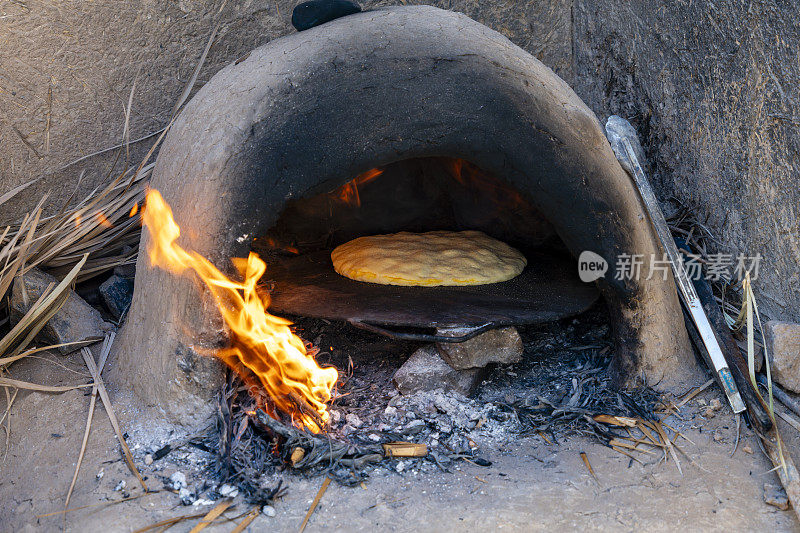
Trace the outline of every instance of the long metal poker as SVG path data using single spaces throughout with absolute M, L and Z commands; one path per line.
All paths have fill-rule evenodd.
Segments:
M 706 349 L 701 351 L 709 366 L 714 369 L 719 383 L 726 395 L 734 413 L 744 412 L 746 408 L 715 335 L 692 283 L 686 272 L 683 259 L 678 250 L 655 195 L 640 164 L 639 159 L 629 137 L 636 134 L 632 127 L 623 117 L 611 116 L 606 125 L 606 131 L 616 156 L 632 176 L 648 212 L 651 221 L 670 261 L 680 296 L 696 327 Z

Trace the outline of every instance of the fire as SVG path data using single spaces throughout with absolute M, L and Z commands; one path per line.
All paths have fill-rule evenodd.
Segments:
M 383 174 L 383 169 L 373 168 L 351 180 L 332 193 L 333 196 L 352 207 L 361 207 L 361 202 L 358 187 L 367 184 Z
M 516 209 L 525 207 L 528 203 L 521 194 L 510 186 L 498 180 L 487 174 L 478 167 L 463 159 L 451 159 L 447 164 L 450 176 L 460 184 L 491 199 L 496 206 L 501 206 L 505 209 Z
M 99 224 L 103 227 L 108 228 L 112 228 L 113 226 L 104 214 L 100 212 L 99 212 L 95 214 L 95 217 Z
M 176 243 L 181 231 L 173 218 L 171 210 L 157 190 L 149 190 L 146 199 L 146 208 L 142 210 L 143 222 L 150 232 L 149 255 L 150 263 L 178 275 L 188 275 L 193 271 L 210 291 L 230 332 L 230 347 L 219 351 L 216 355 L 235 370 L 241 365 L 252 371 L 275 404 L 275 408 L 290 415 L 294 424 L 314 432 L 322 431 L 329 417 L 327 406 L 339 374 L 334 367 L 321 368 L 307 351 L 303 341 L 290 330 L 291 322 L 267 313 L 268 297 L 262 298 L 256 293 L 256 284 L 266 270 L 266 264 L 253 252 L 246 258 L 232 258 L 233 263 L 243 278 L 241 282 L 232 280 L 221 272 L 208 260 L 196 252 L 184 249 Z

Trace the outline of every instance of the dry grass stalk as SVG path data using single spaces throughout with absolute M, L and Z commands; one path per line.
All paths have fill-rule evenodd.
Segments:
M 184 515 L 163 520 L 135 530 L 131 533 L 146 533 L 153 530 L 161 528 L 167 528 L 184 521 L 193 519 L 203 517 L 205 513 L 196 513 L 189 515 Z
M 119 443 L 122 449 L 124 458 L 128 467 L 138 480 L 145 492 L 150 491 L 134 463 L 132 454 L 125 440 L 104 383 L 97 366 L 90 352 L 84 347 L 84 360 L 92 376 L 97 387 L 97 391 L 102 401 L 112 426 L 116 434 Z M 104 364 L 115 335 L 112 331 L 109 338 L 107 351 L 104 351 L 105 356 L 101 355 L 101 363 Z M 87 358 L 86 351 L 89 354 Z
M 227 499 L 222 501 L 221 501 L 204 516 L 201 521 L 190 530 L 190 533 L 198 533 L 207 527 L 226 511 L 232 504 L 232 499 Z
M 246 529 L 258 516 L 260 512 L 258 507 L 254 507 L 251 511 L 247 513 L 242 521 L 233 529 L 231 533 L 240 533 Z
M 98 393 L 98 386 L 96 382 L 93 384 L 89 409 L 83 438 L 73 477 L 65 500 L 64 508 L 68 509 L 72 493 L 75 485 L 85 452 L 89 436 Z M 102 373 L 107 357 L 113 337 L 110 335 L 105 338 L 101 351 L 100 361 L 97 366 L 98 373 Z M 84 360 L 93 357 L 92 353 L 85 347 L 81 350 Z
M 321 500 L 322 497 L 326 491 L 331 481 L 331 478 L 326 477 L 321 487 L 317 493 L 309 509 L 304 518 L 299 530 L 299 533 L 302 533 L 305 529 L 311 516 Z

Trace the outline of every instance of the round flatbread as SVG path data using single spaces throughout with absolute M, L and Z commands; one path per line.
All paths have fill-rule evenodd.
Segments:
M 448 286 L 489 284 L 506 281 L 520 274 L 526 266 L 527 260 L 520 252 L 506 244 L 477 231 L 434 231 L 423 233 L 402 232 L 393 234 L 360 237 L 335 248 L 331 255 L 334 268 L 337 273 L 353 280 L 392 285 L 413 286 Z

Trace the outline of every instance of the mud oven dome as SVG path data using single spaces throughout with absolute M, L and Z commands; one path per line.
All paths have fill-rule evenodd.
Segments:
M 595 287 L 578 282 L 575 257 L 589 249 L 613 264 L 618 254 L 661 254 L 633 182 L 618 163 L 596 117 L 561 78 L 508 39 L 461 14 L 422 6 L 379 9 L 345 17 L 271 42 L 217 73 L 191 100 L 170 131 L 159 154 L 151 184 L 171 206 L 182 231 L 180 245 L 195 250 L 223 269 L 230 269 L 230 257 L 244 257 L 255 247 L 268 264 L 264 281 L 273 283 L 275 313 L 286 312 L 382 324 L 438 327 L 542 321 L 580 312 L 593 302 L 596 288 L 608 305 L 615 345 L 612 371 L 621 387 L 643 380 L 660 388 L 679 387 L 695 369 L 672 277 L 620 281 L 608 276 Z M 150 266 L 146 252 L 139 255 L 133 303 L 116 349 L 115 379 L 144 405 L 154 407 L 172 421 L 195 426 L 210 416 L 224 373 L 221 363 L 203 355 L 226 342 L 218 311 L 192 280 Z M 528 257 L 528 270 L 515 280 L 473 289 L 390 287 L 337 279 L 329 262 L 330 248 L 359 235 L 437 229 L 479 229 L 520 249 Z M 283 253 L 287 246 L 297 247 L 299 255 Z M 149 237 L 145 230 L 142 244 L 145 251 Z

